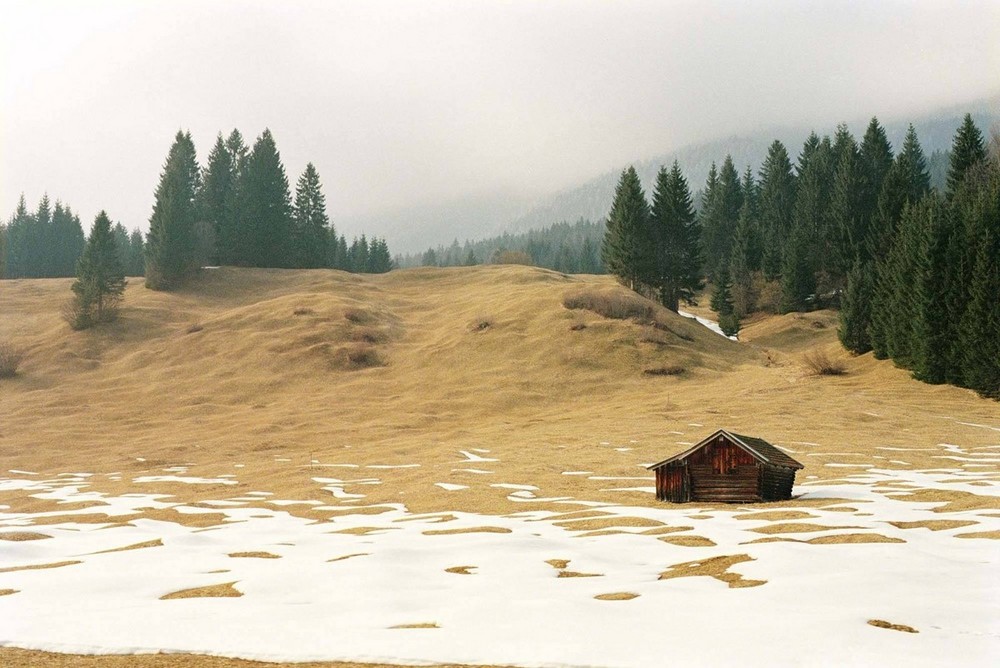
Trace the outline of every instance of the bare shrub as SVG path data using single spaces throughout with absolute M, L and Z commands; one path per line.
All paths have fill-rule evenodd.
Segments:
M 293 316 L 300 316 L 313 315 L 315 312 L 311 308 L 300 307 L 293 310 Z
M 846 367 L 843 362 L 836 360 L 831 360 L 825 351 L 812 351 L 804 356 L 803 361 L 812 374 L 817 375 L 829 375 L 836 376 L 846 374 Z
M 668 366 L 664 366 L 644 369 L 642 374 L 654 376 L 675 376 L 684 374 L 688 370 L 684 367 L 679 365 L 672 365 Z
M 389 336 L 387 332 L 383 330 L 370 326 L 358 328 L 352 331 L 350 336 L 353 341 L 361 342 L 371 344 L 378 344 L 388 342 Z
M 385 362 L 379 353 L 373 346 L 366 344 L 359 344 L 354 346 L 341 348 L 334 354 L 334 361 L 340 366 L 350 369 L 358 369 L 385 366 Z
M 23 352 L 11 343 L 6 341 L 0 341 L 0 378 L 11 378 L 15 376 L 24 356 Z
M 61 308 L 61 315 L 63 319 L 73 330 L 78 331 L 89 328 L 95 324 L 91 315 L 90 310 L 84 306 L 78 298 L 74 297 L 66 301 Z
M 202 331 L 205 328 L 199 323 L 195 323 L 188 327 L 186 331 L 187 334 L 190 334 Z
M 344 312 L 344 318 L 356 324 L 366 324 L 374 321 L 375 319 L 371 313 L 363 309 L 354 307 L 349 307 Z
M 488 316 L 479 316 L 472 321 L 469 325 L 470 331 L 477 332 L 488 330 L 494 326 L 495 322 L 493 318 Z
M 752 289 L 757 296 L 756 303 L 757 309 L 770 313 L 776 314 L 781 312 L 782 294 L 782 287 L 780 281 L 767 281 L 762 274 L 756 273 L 752 283 Z
M 570 309 L 583 309 L 592 311 L 608 318 L 617 319 L 625 319 L 634 318 L 645 321 L 655 321 L 655 305 L 648 300 L 638 295 L 621 290 L 609 291 L 599 291 L 591 289 L 582 289 L 569 292 L 563 297 L 563 307 Z

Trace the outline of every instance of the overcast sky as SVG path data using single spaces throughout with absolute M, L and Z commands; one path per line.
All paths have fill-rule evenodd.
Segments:
M 501 1 L 324 2 L 88 1 L 4 0 L 0 5 L 0 216 L 7 218 L 22 191 L 33 208 L 44 191 L 72 205 L 88 226 L 100 207 L 127 226 L 147 228 L 155 185 L 175 131 L 189 128 L 203 161 L 218 131 L 239 128 L 250 142 L 267 126 L 275 135 L 292 187 L 308 160 L 319 169 L 333 219 L 499 191 L 534 195 L 575 184 L 598 173 L 696 141 L 783 124 L 829 128 L 839 120 L 871 117 L 896 118 L 1000 93 L 1000 1 L 749 2 Z

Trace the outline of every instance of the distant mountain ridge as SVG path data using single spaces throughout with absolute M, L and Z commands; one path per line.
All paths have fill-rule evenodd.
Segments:
M 415 253 L 457 240 L 462 241 L 545 228 L 559 222 L 574 222 L 580 219 L 600 221 L 607 215 L 621 170 L 625 164 L 605 172 L 579 185 L 547 195 L 533 198 L 503 192 L 462 198 L 452 202 L 411 207 L 375 214 L 345 217 L 334 221 L 339 231 L 347 234 L 376 233 L 385 237 L 393 253 Z M 721 164 L 727 154 L 731 155 L 736 167 L 742 173 L 749 164 L 756 175 L 773 139 L 782 140 L 794 162 L 811 130 L 822 136 L 835 133 L 835 126 L 825 127 L 786 126 L 699 142 L 633 163 L 648 194 L 652 188 L 658 168 L 678 160 L 693 193 L 702 189 L 712 163 Z M 900 146 L 908 125 L 913 122 L 926 155 L 949 149 L 955 132 L 965 113 L 971 113 L 975 122 L 985 134 L 993 123 L 1000 121 L 1000 94 L 993 97 L 912 117 L 882 121 L 894 149 Z M 870 118 L 847 122 L 859 142 Z
M 721 164 L 727 154 L 732 156 L 735 166 L 741 174 L 749 164 L 756 176 L 771 143 L 776 139 L 784 143 L 794 161 L 810 132 L 815 130 L 821 137 L 825 134 L 833 135 L 835 128 L 786 128 L 746 135 L 739 135 L 690 145 L 634 164 L 647 193 L 651 191 L 659 167 L 678 161 L 693 192 L 699 191 L 705 183 L 712 163 Z M 621 169 L 604 173 L 579 186 L 553 194 L 511 222 L 508 231 L 515 232 L 531 230 L 562 221 L 572 221 L 582 218 L 595 221 L 603 219 L 608 213 Z M 911 119 L 895 120 L 882 123 L 895 150 L 901 145 L 908 126 L 912 121 L 924 151 L 928 158 L 932 152 L 949 150 L 955 132 L 966 113 L 971 113 L 978 127 L 986 134 L 993 122 L 1000 121 L 1000 95 L 991 99 Z M 859 143 L 870 119 L 847 123 Z

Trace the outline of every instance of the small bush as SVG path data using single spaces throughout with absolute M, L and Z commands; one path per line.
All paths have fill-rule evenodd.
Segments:
M 354 341 L 371 344 L 378 344 L 387 342 L 389 338 L 388 333 L 383 330 L 371 326 L 358 328 L 352 331 L 350 337 Z
M 573 331 L 581 331 L 587 328 L 587 323 L 578 322 L 571 325 L 570 330 Z
M 644 369 L 643 373 L 647 375 L 658 376 L 675 376 L 684 374 L 687 370 L 685 367 L 678 365 L 670 365 L 672 366 L 667 366 Z
M 375 320 L 374 316 L 369 312 L 360 308 L 352 307 L 344 310 L 344 318 L 356 324 L 366 324 Z
M 469 331 L 478 332 L 487 330 L 493 327 L 495 323 L 492 317 L 485 316 L 481 316 L 474 319 L 469 325 Z
M 621 290 L 609 291 L 599 291 L 591 289 L 585 289 L 569 292 L 563 298 L 564 307 L 570 309 L 583 309 L 592 311 L 607 318 L 618 319 L 625 319 L 634 318 L 645 321 L 655 321 L 655 304 L 641 296 Z
M 354 346 L 341 348 L 335 353 L 334 358 L 335 363 L 339 366 L 350 369 L 358 369 L 385 366 L 385 362 L 373 346 L 365 344 L 359 344 Z
M 312 309 L 303 307 L 295 308 L 292 315 L 296 316 L 301 316 L 312 315 L 315 313 Z
M 197 324 L 193 324 L 187 328 L 186 333 L 190 334 L 202 331 L 205 328 L 199 323 L 195 323 Z
M 846 367 L 841 361 L 831 360 L 825 352 L 821 351 L 814 351 L 807 354 L 803 358 L 807 368 L 815 375 L 830 375 L 835 376 L 846 374 Z
M 78 298 L 74 297 L 66 301 L 63 305 L 61 311 L 62 318 L 74 331 L 78 331 L 92 327 L 95 323 L 91 315 L 90 310 L 83 305 Z
M 11 378 L 15 376 L 24 356 L 22 351 L 9 342 L 0 341 L 0 378 Z

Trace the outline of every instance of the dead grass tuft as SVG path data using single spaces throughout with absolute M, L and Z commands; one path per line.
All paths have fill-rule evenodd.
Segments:
M 228 556 L 232 558 L 250 558 L 273 559 L 277 559 L 282 558 L 278 555 L 264 551 L 247 551 L 245 552 L 239 552 L 229 553 Z
M 235 597 L 242 597 L 244 594 L 233 587 L 236 581 L 232 582 L 181 590 L 163 595 L 160 600 L 182 599 L 186 598 Z
M 842 361 L 836 360 L 832 360 L 826 352 L 817 350 L 804 355 L 803 360 L 806 366 L 813 375 L 822 375 L 837 376 L 846 374 L 846 366 Z
M 355 307 L 350 307 L 344 310 L 344 318 L 356 324 L 368 324 L 375 321 L 375 317 L 370 311 Z
M 351 339 L 356 342 L 371 344 L 380 344 L 388 342 L 389 336 L 386 331 L 370 326 L 357 328 L 353 330 L 350 335 Z
M 563 299 L 563 307 L 573 310 L 580 309 L 589 310 L 608 318 L 617 319 L 637 319 L 645 321 L 654 320 L 655 312 L 655 305 L 650 301 L 636 294 L 624 291 L 623 289 L 613 290 L 578 289 L 567 293 Z
M 473 332 L 479 332 L 487 330 L 495 326 L 495 320 L 489 316 L 479 316 L 472 320 L 469 325 L 469 330 Z
M 587 329 L 587 323 L 578 322 L 570 326 L 570 331 L 581 331 Z
M 312 315 L 316 313 L 313 309 L 304 307 L 299 307 L 293 310 L 293 316 L 303 316 Z
M 353 370 L 386 366 L 386 363 L 377 349 L 371 345 L 366 343 L 360 343 L 352 346 L 344 347 L 337 350 L 333 355 L 333 362 L 339 367 Z
M 455 566 L 444 569 L 446 572 L 455 574 L 470 575 L 474 574 L 469 570 L 477 568 L 476 566 Z
M 593 597 L 598 600 L 615 601 L 633 600 L 640 595 L 632 592 L 615 592 L 613 593 L 609 593 L 597 595 Z
M 11 589 L 0 589 L 0 596 L 2 596 L 11 595 L 19 592 L 19 590 Z
M 0 534 L 0 540 L 12 541 L 16 542 L 38 540 L 51 538 L 51 536 L 35 532 L 4 532 Z
M 912 627 L 906 625 L 896 624 L 882 620 L 876 619 L 870 619 L 867 623 L 872 626 L 904 632 L 911 633 L 919 633 L 919 631 Z
M 11 378 L 15 376 L 24 356 L 23 352 L 11 343 L 7 341 L 0 341 L 0 378 Z
M 203 331 L 204 328 L 202 324 L 196 323 L 189 326 L 186 331 L 187 334 L 197 333 L 198 332 Z
M 653 376 L 677 376 L 685 374 L 688 371 L 686 367 L 678 365 L 671 365 L 669 366 L 664 366 L 648 368 L 643 370 L 643 374 Z

